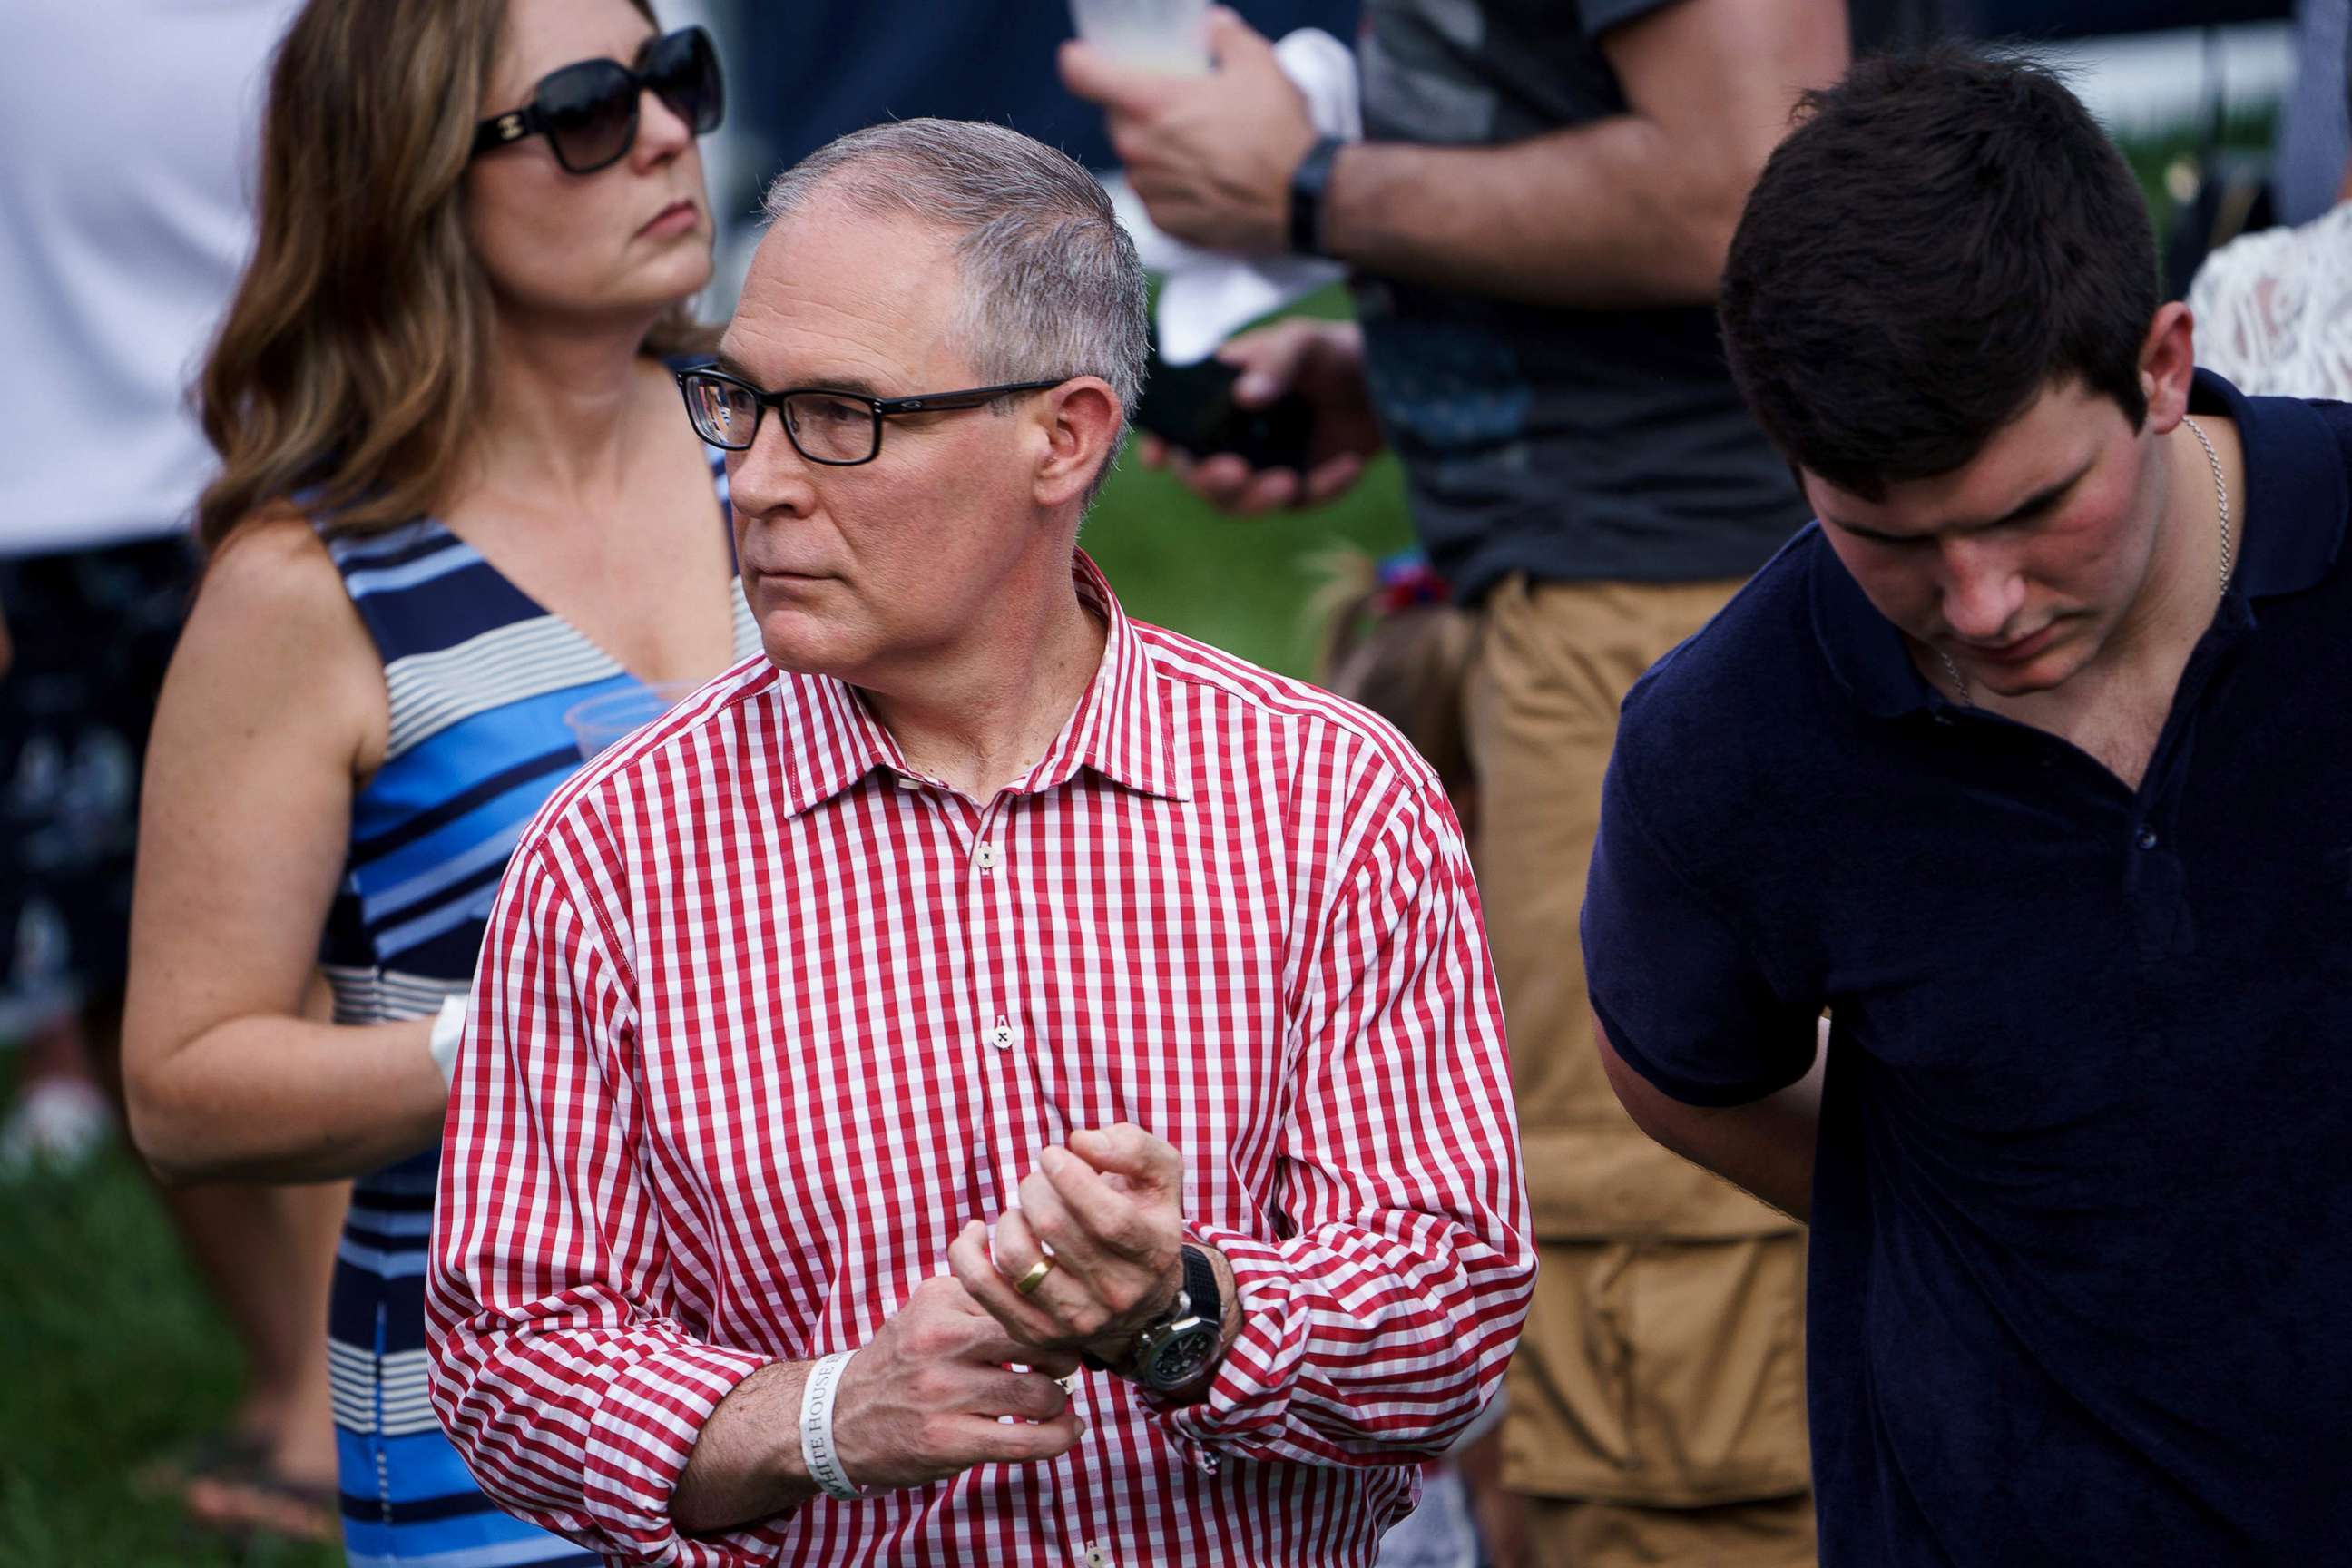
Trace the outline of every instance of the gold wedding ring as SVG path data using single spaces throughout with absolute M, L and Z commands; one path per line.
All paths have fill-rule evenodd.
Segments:
M 1051 1257 L 1042 1257 L 1013 1282 L 1014 1290 L 1024 1297 L 1033 1296 L 1055 1266 Z

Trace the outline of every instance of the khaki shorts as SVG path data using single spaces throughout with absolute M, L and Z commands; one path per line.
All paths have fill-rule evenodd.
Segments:
M 1510 1376 L 1503 1443 L 1505 1487 L 1540 1497 L 1685 1510 L 1798 1497 L 1810 1484 L 1802 1396 L 1802 1231 L 1795 1223 L 1654 1143 L 1634 1128 L 1608 1088 L 1591 1037 L 1578 922 L 1605 768 L 1622 696 L 1643 671 L 1719 609 L 1737 584 L 1545 584 L 1512 577 L 1488 596 L 1465 707 L 1479 794 L 1478 876 L 1513 1055 L 1513 1077 L 1540 1259 L 1534 1305 Z
M 1809 1484 L 1802 1387 L 1802 1237 L 1768 1236 L 1736 1240 L 1575 1242 L 1543 1245 L 1534 1301 L 1511 1372 L 1502 1438 L 1503 1482 L 1513 1491 L 1658 1507 L 1692 1507 L 1802 1495 Z
M 1521 1560 L 1529 1568 L 1813 1568 L 1818 1559 L 1811 1499 L 1801 1495 L 1786 1499 L 1677 1510 L 1540 1499 L 1529 1500 L 1525 1524 L 1527 1546 Z

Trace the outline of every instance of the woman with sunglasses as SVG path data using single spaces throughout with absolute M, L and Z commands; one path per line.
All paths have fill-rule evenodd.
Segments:
M 647 0 L 310 0 L 278 54 L 265 125 L 257 246 L 200 383 L 205 425 L 224 465 L 199 508 L 209 567 L 171 670 L 153 732 L 139 868 L 126 1053 L 134 1134 L 165 1177 L 356 1178 L 330 1311 L 342 1527 L 352 1560 L 465 1568 L 593 1562 L 575 1546 L 507 1516 L 478 1492 L 440 1431 L 426 1397 L 421 1288 L 450 1056 L 499 872 L 525 821 L 580 762 L 562 715 L 580 700 L 647 682 L 705 679 L 759 649 L 733 569 L 722 475 L 678 411 L 666 357 L 708 347 L 686 304 L 709 277 L 712 236 L 696 137 L 719 124 L 722 86 L 707 35 L 659 32 Z M 303 1017 L 304 984 L 321 967 L 335 993 L 333 1024 Z

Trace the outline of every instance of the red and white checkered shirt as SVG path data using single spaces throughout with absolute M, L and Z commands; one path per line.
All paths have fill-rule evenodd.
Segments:
M 955 1563 L 1367 1564 L 1414 1491 L 1413 1464 L 1465 1426 L 1495 1390 L 1517 1340 L 1535 1268 L 1498 1008 L 1460 830 L 1431 771 L 1385 723 L 1327 694 L 1127 617 L 1083 555 L 1078 591 L 1109 626 L 1102 667 L 1061 736 L 1024 780 L 985 804 L 917 774 L 851 688 L 750 662 L 587 769 L 548 805 L 517 849 L 489 928 L 446 1136 L 427 1299 L 436 1408 L 486 1489 L 508 1507 L 619 1561 L 687 1564 Z M 699 1539 L 675 1531 L 667 1503 L 706 1418 L 737 1382 L 764 1363 L 857 1347 L 929 1275 L 968 1219 L 992 1220 L 1042 1148 L 1119 1119 L 1142 1124 L 1182 1152 L 1187 1226 L 1231 1259 L 1245 1324 L 1201 1405 L 1164 1410 L 1114 1376 L 1085 1373 L 1075 1400 L 1088 1430 L 1068 1455 L 846 1502 L 820 1498 L 751 1529 Z

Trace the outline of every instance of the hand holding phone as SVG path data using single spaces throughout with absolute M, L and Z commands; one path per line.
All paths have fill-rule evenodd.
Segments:
M 1145 435 L 1139 453 L 1146 466 L 1169 468 L 1192 489 L 1223 510 L 1245 515 L 1329 500 L 1353 485 L 1382 442 L 1365 383 L 1361 331 L 1353 323 L 1290 318 L 1234 338 L 1205 366 L 1154 369 L 1136 417 Z M 1190 378 L 1162 389 L 1161 377 Z
M 1244 373 L 1236 366 L 1213 357 L 1190 365 L 1171 365 L 1154 360 L 1136 416 L 1137 426 L 1176 448 L 1199 455 L 1232 453 L 1254 468 L 1299 468 L 1307 460 L 1313 413 L 1302 397 L 1285 392 L 1267 403 L 1248 406 L 1235 400 L 1234 388 Z

